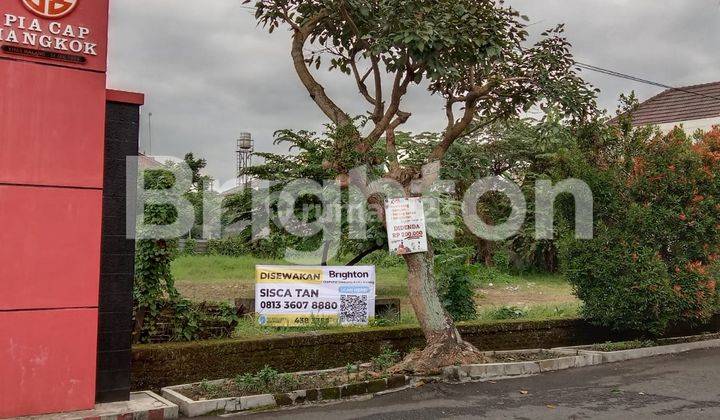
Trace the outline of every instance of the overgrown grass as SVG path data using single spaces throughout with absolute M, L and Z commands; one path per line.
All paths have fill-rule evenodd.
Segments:
M 559 303 L 557 304 L 548 304 L 525 306 L 526 307 L 507 306 L 483 308 L 479 313 L 477 319 L 485 321 L 512 320 L 529 320 L 527 321 L 577 318 L 580 314 L 580 303 Z
M 629 350 L 656 346 L 659 344 L 655 341 L 651 340 L 633 340 L 635 341 L 617 342 L 610 342 L 602 344 L 595 345 L 590 349 L 593 350 L 603 352 L 611 352 Z
M 264 260 L 248 256 L 238 257 L 215 256 L 211 255 L 199 255 L 197 256 L 179 256 L 172 264 L 172 273 L 177 281 L 182 281 L 201 282 L 205 283 L 212 282 L 227 282 L 234 281 L 247 283 L 251 283 L 255 281 L 255 265 L 283 263 L 273 260 Z
M 478 286 L 487 287 L 496 287 L 522 285 L 541 285 L 545 287 L 559 287 L 564 288 L 568 287 L 568 283 L 563 276 L 556 274 L 538 273 L 509 274 L 492 267 L 484 267 L 479 270 L 476 280 Z
M 285 261 L 279 260 L 267 260 L 246 256 L 238 257 L 216 256 L 180 256 L 172 264 L 172 271 L 176 281 L 204 283 L 224 283 L 235 282 L 247 284 L 255 284 L 255 265 L 293 265 Z M 384 297 L 402 297 L 407 295 L 406 286 L 406 278 L 407 272 L 405 267 L 377 267 L 377 295 Z
M 255 280 L 255 265 L 292 265 L 285 261 L 279 260 L 264 260 L 249 256 L 237 257 L 215 256 L 181 256 L 172 263 L 172 271 L 177 281 L 202 289 L 212 288 L 220 290 L 220 296 L 224 296 L 224 285 L 243 285 L 243 293 L 251 295 Z M 250 337 L 320 331 L 342 331 L 365 330 L 371 328 L 401 326 L 417 326 L 417 321 L 408 300 L 406 266 L 393 266 L 389 267 L 377 266 L 377 298 L 400 298 L 402 302 L 402 312 L 400 321 L 377 320 L 368 327 L 342 327 L 330 325 L 313 325 L 295 328 L 280 328 L 260 326 L 255 318 L 247 317 L 241 320 L 236 332 L 237 337 Z M 484 291 L 498 289 L 509 294 L 514 290 L 528 294 L 536 293 L 548 295 L 569 295 L 569 285 L 561 276 L 542 274 L 510 275 L 493 268 L 481 268 L 474 280 L 475 287 Z M 505 320 L 539 320 L 572 318 L 579 316 L 579 303 L 575 302 L 544 304 L 532 304 L 516 306 L 503 306 L 490 300 L 482 299 L 475 322 L 495 322 Z M 239 298 L 228 291 L 227 299 Z
M 172 264 L 172 271 L 176 281 L 200 283 L 224 283 L 235 282 L 247 284 L 255 284 L 255 265 L 291 265 L 290 263 L 280 260 L 261 259 L 249 256 L 236 257 L 218 256 L 180 256 Z M 519 285 L 538 285 L 549 288 L 567 288 L 568 284 L 562 276 L 550 274 L 533 274 L 511 275 L 492 268 L 483 268 L 475 279 L 477 287 L 499 287 Z M 403 266 L 384 267 L 377 266 L 377 295 L 381 297 L 407 297 L 407 269 Z M 336 263 L 342 264 L 331 260 L 330 264 Z

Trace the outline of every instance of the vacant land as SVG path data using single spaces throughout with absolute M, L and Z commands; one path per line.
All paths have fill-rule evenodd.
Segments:
M 481 318 L 492 319 L 504 319 L 523 318 L 527 319 L 571 317 L 577 314 L 578 302 L 572 293 L 571 286 L 559 275 L 508 275 L 492 269 L 482 270 L 476 281 L 477 293 L 476 298 Z M 254 287 L 255 265 L 265 264 L 280 265 L 287 264 L 277 260 L 264 260 L 251 257 L 197 256 L 182 256 L 173 263 L 173 271 L 178 289 L 186 298 L 197 301 L 232 301 L 236 298 L 254 296 Z M 381 298 L 400 298 L 403 306 L 403 319 L 412 319 L 412 309 L 407 298 L 406 275 L 406 268 L 402 266 L 395 267 L 377 267 L 377 296 Z

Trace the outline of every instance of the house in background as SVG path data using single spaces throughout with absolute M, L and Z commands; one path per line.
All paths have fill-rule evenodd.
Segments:
M 720 125 L 720 82 L 709 83 L 667 90 L 640 104 L 639 108 L 633 113 L 633 126 L 655 125 L 659 127 L 662 132 L 666 133 L 670 131 L 676 126 L 682 125 L 687 132 L 691 133 L 699 129 L 706 131 L 711 130 L 713 126 Z

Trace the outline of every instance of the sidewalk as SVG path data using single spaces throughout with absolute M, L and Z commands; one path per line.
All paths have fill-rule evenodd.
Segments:
M 333 419 L 410 419 L 414 420 L 444 418 L 536 419 L 639 419 L 662 418 L 675 419 L 720 418 L 720 351 L 713 349 L 552 373 L 532 377 L 501 381 L 459 385 L 438 384 L 378 397 L 371 400 L 350 402 L 327 406 L 260 414 L 233 418 L 310 420 Z

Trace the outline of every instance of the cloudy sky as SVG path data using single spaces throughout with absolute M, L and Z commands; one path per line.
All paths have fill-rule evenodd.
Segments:
M 182 156 L 189 150 L 208 160 L 208 173 L 223 182 L 233 178 L 235 170 L 234 140 L 240 131 L 253 132 L 258 151 L 279 151 L 272 143 L 272 132 L 282 128 L 320 130 L 326 120 L 310 100 L 293 71 L 289 56 L 289 33 L 282 31 L 269 35 L 256 26 L 251 12 L 241 6 L 241 0 L 180 1 L 176 0 L 123 0 L 111 2 L 110 64 L 109 85 L 114 88 L 144 92 L 147 96 L 143 112 L 142 149 L 157 155 Z M 579 61 L 674 86 L 682 86 L 720 80 L 720 55 L 717 48 L 720 37 L 720 0 L 509 0 L 510 4 L 531 18 L 532 30 L 538 32 L 562 22 L 567 23 L 567 33 Z M 406 127 L 413 131 L 439 131 L 445 118 L 439 101 L 417 90 L 410 95 L 412 118 Z M 619 93 L 635 90 L 643 100 L 663 89 L 598 74 L 586 73 L 584 78 L 602 90 L 600 101 L 603 107 L 614 110 Z M 359 113 L 362 109 L 351 80 L 327 75 L 319 75 L 327 83 L 329 94 L 344 106 Z M 152 113 L 152 131 L 148 124 L 148 113 Z

